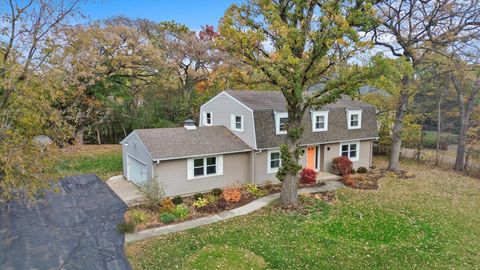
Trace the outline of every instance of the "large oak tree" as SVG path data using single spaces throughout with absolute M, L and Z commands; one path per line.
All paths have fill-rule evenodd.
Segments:
M 352 56 L 360 44 L 357 30 L 366 30 L 371 24 L 372 9 L 368 1 L 324 1 L 320 0 L 300 1 L 279 0 L 275 1 L 254 0 L 242 5 L 232 5 L 226 12 L 219 27 L 221 36 L 220 45 L 246 67 L 253 69 L 261 75 L 262 80 L 283 93 L 287 103 L 288 119 L 286 124 L 287 138 L 281 149 L 282 165 L 277 174 L 278 179 L 282 181 L 281 200 L 286 205 L 296 204 L 297 200 L 297 173 L 301 167 L 298 163 L 301 154 L 300 141 L 302 134 L 302 118 L 308 109 L 321 107 L 338 99 L 341 94 L 347 93 L 358 86 L 364 75 L 360 72 L 354 72 L 348 68 L 343 69 L 348 58 Z M 311 93 L 306 89 L 322 81 L 326 86 Z

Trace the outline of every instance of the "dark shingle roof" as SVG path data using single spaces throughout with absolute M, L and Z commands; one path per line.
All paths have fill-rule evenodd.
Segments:
M 169 128 L 147 129 L 140 129 L 134 131 L 149 151 L 153 159 L 172 159 L 188 157 L 192 156 L 245 151 L 252 149 L 224 126 L 205 126 L 190 130 L 183 128 Z
M 286 101 L 281 91 L 265 91 L 243 90 L 227 90 L 226 93 L 227 93 L 251 109 L 255 111 L 260 110 L 271 110 L 281 112 L 286 112 Z M 344 96 L 335 103 L 324 106 L 322 109 L 339 108 L 359 109 L 368 108 L 373 108 L 375 107 L 367 103 L 361 101 L 353 100 L 349 96 Z
M 306 112 L 303 122 L 304 128 L 304 133 L 300 144 L 313 144 L 327 142 L 373 138 L 378 136 L 375 107 L 365 102 L 354 100 L 347 96 L 344 96 L 336 102 L 325 106 L 320 109 L 329 109 L 329 120 L 328 131 L 318 132 L 312 132 L 311 117 L 310 111 Z M 227 93 L 254 111 L 255 129 L 257 144 L 257 149 L 277 147 L 285 141 L 287 135 L 276 135 L 274 117 L 274 111 L 279 112 L 286 112 L 286 102 L 283 94 L 279 91 L 256 91 L 248 90 L 242 91 L 228 90 Z M 362 109 L 362 128 L 349 130 L 347 126 L 347 109 Z
M 44 197 L 39 199 L 35 204 L 30 205 L 21 200 L 11 202 L 0 205 L 0 268 L 5 270 L 30 269 L 96 269 L 100 270 L 115 269 L 123 270 L 131 269 L 123 251 L 124 235 L 117 232 L 116 225 L 123 222 L 127 207 L 109 187 L 93 173 L 79 176 L 66 177 L 54 185 L 60 192 L 46 191 Z
M 341 107 L 336 108 L 330 108 L 328 117 L 329 121 L 328 130 L 320 132 L 312 132 L 311 115 L 309 111 L 305 115 L 303 120 L 304 132 L 301 141 L 301 145 L 315 144 L 327 142 L 373 138 L 378 136 L 375 112 L 375 108 L 364 108 L 362 112 L 362 129 L 348 129 L 347 122 L 346 109 Z M 257 143 L 257 149 L 278 147 L 285 142 L 287 135 L 276 135 L 274 117 L 274 113 L 271 109 L 270 111 L 254 111 L 255 123 L 255 128 Z
M 286 102 L 283 94 L 279 91 L 264 91 L 242 90 L 227 90 L 226 92 L 233 97 L 248 107 L 253 110 L 266 110 L 285 111 L 286 106 Z

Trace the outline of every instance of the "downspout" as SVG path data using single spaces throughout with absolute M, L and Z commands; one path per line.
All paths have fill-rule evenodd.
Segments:
M 252 173 L 252 183 L 255 184 L 256 184 L 255 173 L 255 168 L 256 154 L 262 153 L 264 151 L 261 149 L 259 150 L 253 150 L 252 153 L 252 167 L 251 165 L 252 170 L 251 175 Z
M 155 170 L 157 165 L 160 164 L 160 160 L 154 160 L 152 168 L 152 180 L 155 179 L 156 179 Z

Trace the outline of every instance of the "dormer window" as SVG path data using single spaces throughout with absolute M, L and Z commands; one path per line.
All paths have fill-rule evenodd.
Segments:
M 312 131 L 314 132 L 327 131 L 328 129 L 328 111 L 315 111 L 313 112 L 312 113 Z
M 231 118 L 231 130 L 242 132 L 244 131 L 244 119 L 243 115 L 233 115 L 232 113 Z
M 205 112 L 204 117 L 204 124 L 207 126 L 211 126 L 213 122 L 212 121 L 212 113 L 210 112 Z
M 286 125 L 288 118 L 288 113 L 284 112 L 280 112 L 282 113 L 275 112 L 275 118 L 276 134 L 279 135 L 283 134 L 287 134 Z
M 362 114 L 362 110 L 347 110 L 348 128 L 349 129 L 360 129 L 361 127 Z

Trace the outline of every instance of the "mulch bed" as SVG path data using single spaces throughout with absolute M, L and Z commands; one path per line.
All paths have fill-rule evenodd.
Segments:
M 136 225 L 135 231 L 139 231 L 168 225 L 180 223 L 191 220 L 197 219 L 199 218 L 216 214 L 233 209 L 243 206 L 259 198 L 254 196 L 246 191 L 242 189 L 242 194 L 240 202 L 235 203 L 223 201 L 223 203 L 213 203 L 201 208 L 196 208 L 192 206 L 193 202 L 195 201 L 193 195 L 191 196 L 183 197 L 183 204 L 187 205 L 190 211 L 189 216 L 183 219 L 178 219 L 173 222 L 166 224 L 159 220 L 160 210 L 151 210 L 142 205 L 138 205 L 130 209 L 139 209 L 146 213 L 150 217 L 148 222 Z M 268 192 L 265 196 L 281 192 L 281 184 L 271 184 L 259 188 L 267 191 Z M 321 186 L 326 183 L 320 182 L 321 183 L 309 184 L 299 184 L 298 188 Z M 128 211 L 127 213 L 127 219 L 128 217 Z
M 382 178 L 388 174 L 394 174 L 397 179 L 408 179 L 413 178 L 416 176 L 404 170 L 399 170 L 396 172 L 392 172 L 385 169 L 370 169 L 367 173 L 363 174 L 354 174 L 350 176 L 353 181 L 353 185 L 347 185 L 347 186 L 354 189 L 371 190 L 375 190 L 379 188 L 378 182 Z

